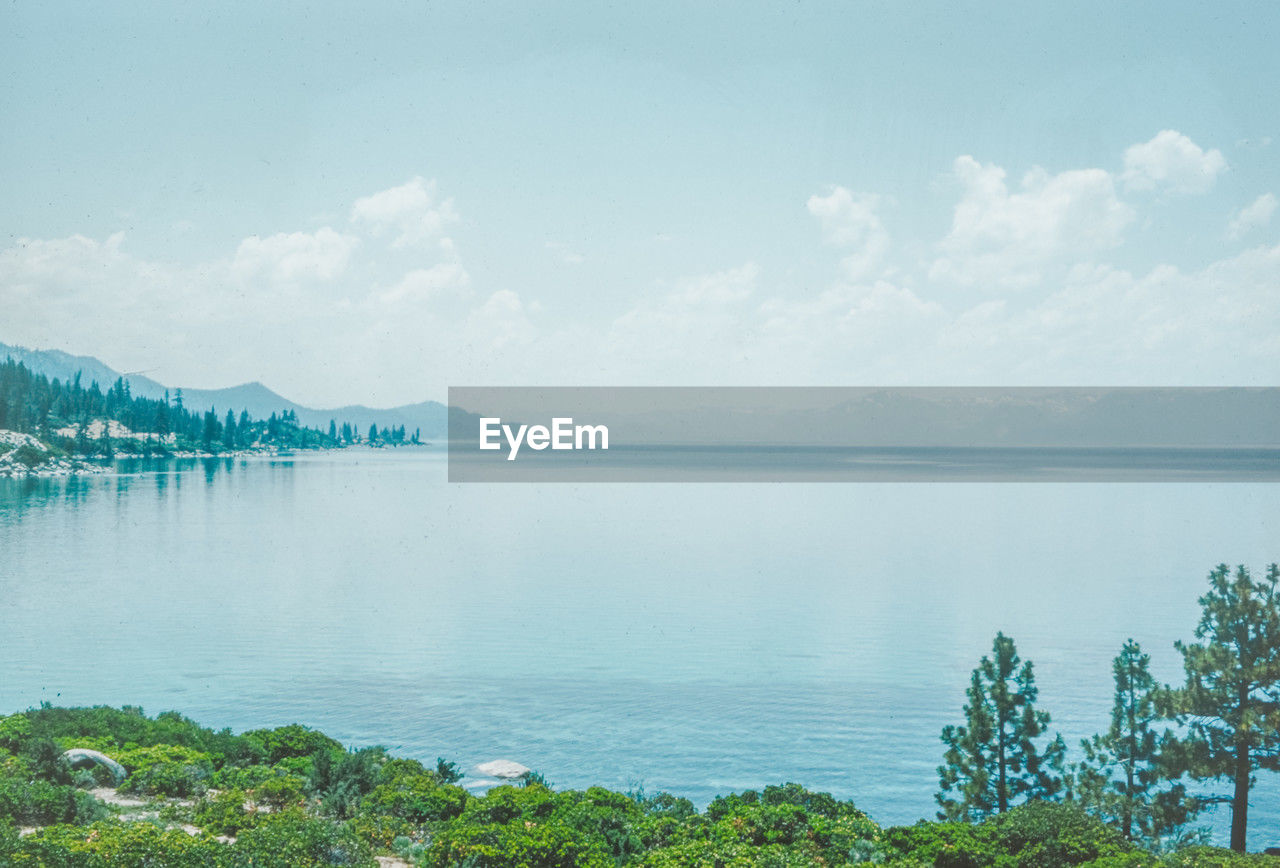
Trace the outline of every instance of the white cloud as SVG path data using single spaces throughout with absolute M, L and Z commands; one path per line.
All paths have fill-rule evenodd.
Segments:
M 1039 304 L 1019 309 L 1002 300 L 984 303 L 960 314 L 947 328 L 935 353 L 955 360 L 957 369 L 991 377 L 991 382 L 1061 384 L 1104 383 L 1109 384 L 1272 385 L 1280 358 L 1280 307 L 1274 303 L 1274 287 L 1280 278 L 1280 246 L 1256 248 L 1190 272 L 1161 264 L 1140 275 L 1102 264 L 1075 268 L 1062 285 Z
M 438 263 L 426 269 L 414 269 L 406 273 L 392 286 L 379 295 L 380 300 L 390 303 L 396 303 L 408 300 L 419 301 L 431 300 L 445 294 L 466 292 L 470 285 L 470 276 L 462 265 L 456 262 Z
M 245 281 L 265 276 L 274 281 L 291 282 L 306 280 L 330 281 L 342 275 L 359 240 L 326 227 L 314 233 L 280 233 L 263 238 L 255 236 L 244 239 L 240 244 L 230 265 L 234 274 Z
M 1065 261 L 1077 261 L 1121 244 L 1124 229 L 1135 219 L 1133 209 L 1118 199 L 1111 175 L 1102 169 L 1071 170 L 1054 175 L 1036 167 L 1024 175 L 1018 192 L 1009 192 L 1004 169 L 994 165 L 984 165 L 968 155 L 957 158 L 952 169 L 964 192 L 955 208 L 951 229 L 940 245 L 942 254 L 931 266 L 930 275 L 934 280 L 951 281 L 965 286 L 982 285 L 991 290 L 1026 288 L 1042 280 L 1046 267 Z
M 401 185 L 356 200 L 352 209 L 351 223 L 368 228 L 375 235 L 391 234 L 391 246 L 398 249 L 421 247 L 440 240 L 446 227 L 458 221 L 459 217 L 452 199 L 438 200 L 435 181 L 429 182 L 419 176 Z
M 875 194 L 853 192 L 838 185 L 826 196 L 812 195 L 806 204 L 809 213 L 818 218 L 824 239 L 827 243 L 854 250 L 841 261 L 847 277 L 851 280 L 858 280 L 869 276 L 882 261 L 889 247 L 890 238 L 878 214 L 882 198 Z
M 1138 191 L 1165 189 L 1180 193 L 1203 193 L 1210 189 L 1217 177 L 1227 169 L 1227 162 L 1218 149 L 1203 150 L 1188 137 L 1174 130 L 1163 130 L 1147 142 L 1133 145 L 1125 150 L 1123 178 L 1127 189 Z
M 1251 231 L 1268 225 L 1277 207 L 1277 197 L 1273 194 L 1268 192 L 1261 195 L 1250 204 L 1243 208 L 1232 217 L 1227 228 L 1228 238 L 1237 239 L 1247 234 Z

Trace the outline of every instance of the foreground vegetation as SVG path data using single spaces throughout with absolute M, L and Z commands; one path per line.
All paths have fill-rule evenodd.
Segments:
M 1128 842 L 1119 832 L 1074 804 L 1033 801 L 979 822 L 923 822 L 908 827 L 882 828 L 851 803 L 792 784 L 721 797 L 700 812 L 685 798 L 604 790 L 552 791 L 535 775 L 476 797 L 459 786 L 456 766 L 442 760 L 431 766 L 389 755 L 379 747 L 349 752 L 324 734 L 297 725 L 242 733 L 213 731 L 171 712 L 149 719 L 138 709 L 44 707 L 0 719 L 0 864 L 59 866 L 374 866 L 376 854 L 395 854 L 400 864 L 432 866 L 801 866 L 861 864 L 963 866 L 1260 866 L 1280 865 L 1280 860 L 1197 846 L 1157 857 Z M 151 800 L 134 811 L 104 804 L 90 792 L 110 794 L 106 770 L 67 768 L 61 752 L 72 747 L 90 747 L 116 758 L 130 772 L 118 792 Z
M 148 719 L 139 708 L 56 708 L 47 706 L 0 718 L 0 864 L 19 866 L 212 866 L 220 868 L 395 865 L 554 868 L 561 866 L 830 866 L 864 864 L 982 868 L 1082 866 L 1136 868 L 1280 866 L 1277 856 L 1243 854 L 1250 789 L 1256 773 L 1280 767 L 1280 568 L 1273 564 L 1262 578 L 1221 565 L 1211 572 L 1194 643 L 1178 643 L 1187 677 L 1183 687 L 1158 686 L 1148 673 L 1148 658 L 1131 639 L 1115 660 L 1115 708 L 1109 730 L 1083 742 L 1084 760 L 1068 766 L 1064 739 L 1047 731 L 1051 716 L 1038 706 L 1033 666 L 1019 658 L 1013 640 L 1001 634 L 973 673 L 962 725 L 944 728 L 938 821 L 884 829 L 850 802 L 791 783 L 720 797 L 700 812 L 689 800 L 668 794 L 620 793 L 598 788 L 555 792 L 536 772 L 477 796 L 460 786 L 460 769 L 442 758 L 430 767 L 376 747 L 353 750 L 300 725 L 245 732 L 212 731 L 172 712 Z M 1232 804 L 1232 851 L 1206 847 L 1189 823 L 1213 800 Z M 72 769 L 65 751 L 96 751 L 110 758 Z M 1231 794 L 1213 797 L 1188 782 L 1229 781 Z

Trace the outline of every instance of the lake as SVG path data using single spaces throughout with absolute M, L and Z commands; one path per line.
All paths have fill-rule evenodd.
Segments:
M 667 790 L 704 804 L 718 794 L 792 780 L 853 799 L 883 825 L 933 816 L 942 726 L 960 722 L 969 672 L 1002 629 L 1036 665 L 1040 698 L 1079 759 L 1078 741 L 1107 726 L 1112 695 L 1110 661 L 1128 636 L 1143 642 L 1159 679 L 1177 680 L 1181 669 L 1173 640 L 1192 637 L 1207 573 L 1217 562 L 1245 563 L 1258 572 L 1280 556 L 1280 485 L 1260 483 L 449 484 L 442 450 L 362 450 L 283 457 L 124 464 L 120 475 L 0 482 L 0 713 L 40 704 L 140 704 L 151 714 L 174 708 L 206 725 L 241 729 L 304 722 L 353 745 L 378 744 L 428 761 L 442 755 L 464 766 L 507 757 L 536 769 L 556 786 Z M 1253 797 L 1250 846 L 1280 844 L 1280 776 L 1264 772 Z M 1228 810 L 1207 816 L 1223 842 Z

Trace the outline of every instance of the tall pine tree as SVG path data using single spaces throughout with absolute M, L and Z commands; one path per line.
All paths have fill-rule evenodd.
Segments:
M 1178 742 L 1171 731 L 1158 732 L 1156 727 L 1161 718 L 1156 705 L 1158 687 L 1149 670 L 1150 658 L 1136 641 L 1129 639 L 1113 662 L 1115 693 L 1109 730 L 1081 743 L 1086 759 L 1076 766 L 1076 796 L 1085 807 L 1119 830 L 1129 840 L 1153 843 L 1176 831 L 1197 814 L 1198 802 L 1188 794 L 1184 785 L 1171 780 L 1181 775 L 1168 769 L 1171 758 L 1178 756 Z
M 1246 846 L 1249 798 L 1255 770 L 1280 770 L 1280 588 L 1280 568 L 1273 562 L 1262 580 L 1254 580 L 1245 566 L 1238 566 L 1233 574 L 1226 564 L 1219 564 L 1209 575 L 1210 590 L 1199 600 L 1203 612 L 1195 633 L 1198 643 L 1175 643 L 1182 655 L 1186 677 L 1185 686 L 1169 694 L 1170 708 L 1189 729 L 1184 768 L 1198 779 L 1218 778 L 1233 781 L 1233 794 L 1226 800 L 1232 805 L 1231 848 L 1243 852 Z
M 999 632 L 994 640 L 991 658 L 984 655 L 971 677 L 964 725 L 944 727 L 941 738 L 948 748 L 939 771 L 941 789 L 936 798 L 941 808 L 939 819 L 974 821 L 1003 811 L 1030 798 L 1053 798 L 1063 788 L 1064 741 L 1057 735 L 1041 750 L 1035 742 L 1045 734 L 1051 715 L 1036 708 L 1038 694 L 1031 662 L 1021 662 L 1012 639 Z

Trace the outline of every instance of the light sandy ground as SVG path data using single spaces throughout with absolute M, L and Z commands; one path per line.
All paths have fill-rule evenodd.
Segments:
M 98 787 L 89 791 L 94 797 L 108 804 L 126 808 L 133 808 L 142 807 L 148 804 L 149 800 L 135 796 L 125 795 L 120 794 L 116 789 L 107 787 Z

